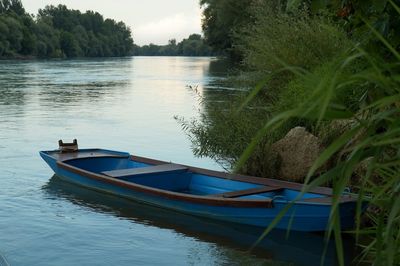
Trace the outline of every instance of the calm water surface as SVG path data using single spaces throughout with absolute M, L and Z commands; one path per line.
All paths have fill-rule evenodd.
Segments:
M 58 139 L 70 140 L 77 138 L 81 147 L 99 147 L 127 151 L 138 155 L 202 167 L 220 169 L 212 160 L 195 158 L 192 153 L 188 139 L 174 119 L 175 115 L 188 118 L 197 116 L 202 109 L 194 92 L 186 86 L 198 86 L 198 91 L 211 101 L 220 98 L 221 90 L 214 85 L 224 77 L 224 68 L 212 58 L 138 57 L 102 60 L 36 61 L 25 62 L 5 61 L 0 63 L 0 266 L 5 258 L 10 265 L 317 265 L 323 248 L 320 236 L 308 234 L 292 234 L 287 241 L 284 232 L 274 233 L 250 254 L 245 251 L 256 240 L 260 232 L 243 226 L 227 225 L 146 206 L 104 195 L 59 181 L 38 155 L 39 150 L 56 148 Z M 329 250 L 326 260 L 327 265 L 334 265 L 333 256 Z M 222 90 L 225 96 L 233 92 L 228 89 Z

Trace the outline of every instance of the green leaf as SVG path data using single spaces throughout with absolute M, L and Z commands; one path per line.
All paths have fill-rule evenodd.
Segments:
M 237 163 L 235 167 L 234 172 L 238 172 L 243 166 L 248 159 L 249 159 L 255 148 L 268 131 L 278 127 L 285 121 L 299 113 L 298 112 L 297 110 L 289 110 L 289 111 L 279 114 L 267 122 L 262 129 L 258 131 L 256 135 L 242 154 Z
M 320 11 L 321 9 L 325 9 L 328 6 L 329 2 L 328 0 L 312 0 L 311 4 L 311 8 L 312 12 L 316 13 Z
M 397 5 L 391 0 L 389 0 L 389 2 L 393 7 L 400 16 L 400 7 Z
M 385 37 L 384 37 L 372 26 L 365 20 L 364 21 L 364 22 L 368 27 L 381 42 L 387 47 L 398 60 L 400 60 L 400 54 L 388 41 Z
M 289 0 L 287 1 L 286 10 L 287 12 L 291 12 L 295 11 L 299 9 L 300 5 L 303 1 L 301 0 Z
M 339 150 L 346 144 L 359 132 L 360 128 L 360 126 L 358 126 L 346 132 L 340 137 L 325 149 L 314 163 L 312 167 L 311 167 L 307 176 L 305 180 L 306 185 L 317 170 L 318 169 L 327 162 L 327 160 L 331 158 L 333 154 L 334 154 Z

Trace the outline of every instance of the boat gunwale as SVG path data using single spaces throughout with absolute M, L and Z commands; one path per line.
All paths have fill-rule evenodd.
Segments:
M 256 200 L 252 199 L 235 199 L 223 198 L 221 199 L 209 196 L 202 196 L 182 193 L 170 191 L 142 185 L 127 181 L 106 176 L 106 175 L 99 174 L 76 167 L 70 165 L 66 163 L 61 161 L 57 161 L 57 165 L 64 169 L 80 175 L 112 184 L 139 192 L 142 192 L 170 199 L 197 203 L 202 204 L 229 207 L 239 207 L 262 208 L 273 208 L 273 200 L 271 199 Z
M 100 180 L 104 182 L 131 189 L 140 192 L 148 193 L 166 198 L 209 205 L 232 207 L 251 207 L 258 208 L 262 207 L 273 208 L 274 202 L 287 204 L 293 202 L 285 200 L 261 199 L 219 198 L 212 195 L 206 195 L 204 196 L 188 194 L 160 189 L 110 177 L 102 174 L 99 174 L 76 167 L 66 163 L 75 160 L 83 160 L 93 158 L 127 158 L 137 162 L 155 165 L 166 164 L 171 164 L 168 162 L 134 155 L 126 156 L 116 156 L 111 154 L 106 156 L 98 157 L 86 157 L 72 158 L 64 160 L 58 160 L 49 152 L 57 152 L 56 151 L 45 151 L 43 152 L 55 159 L 58 166 L 66 170 L 94 179 Z M 189 171 L 195 174 L 201 174 L 215 177 L 230 180 L 274 187 L 282 187 L 288 189 L 301 191 L 303 185 L 296 183 L 286 181 L 235 174 L 179 164 L 187 167 Z M 332 196 L 332 189 L 323 187 L 318 187 L 309 191 L 309 193 L 319 194 L 327 197 Z M 327 206 L 332 205 L 329 201 L 321 202 L 302 201 L 300 200 L 294 204 L 309 205 L 322 205 Z M 343 203 L 356 201 L 355 198 L 341 196 L 338 203 Z M 92 150 L 100 150 L 114 152 L 114 151 L 102 149 L 89 149 Z
M 239 174 L 235 174 L 219 171 L 202 168 L 179 164 L 186 167 L 194 173 L 196 173 L 230 180 L 268 186 L 275 187 L 283 187 L 283 188 L 301 191 L 304 185 L 297 183 L 269 178 L 257 177 Z M 131 159 L 138 162 L 150 164 L 166 164 L 172 162 L 168 162 L 134 155 L 130 155 Z M 332 189 L 325 187 L 316 187 L 307 192 L 327 196 L 332 196 Z
M 283 189 L 289 189 L 298 191 L 302 191 L 304 185 L 297 183 L 286 181 L 268 178 L 250 176 L 241 174 L 235 174 L 219 171 L 179 164 L 186 167 L 193 173 L 206 175 L 213 176 L 224 179 L 255 184 Z M 301 200 L 295 201 L 296 204 L 302 204 L 306 205 L 310 204 L 315 205 L 332 205 L 328 199 L 333 200 L 332 195 L 332 189 L 327 187 L 316 187 L 311 189 L 306 193 L 318 194 L 326 197 L 320 197 Z M 138 162 L 157 165 L 158 164 L 166 164 L 172 162 L 168 162 L 134 155 L 130 155 L 131 159 Z M 339 203 L 356 202 L 357 198 L 350 194 L 346 195 L 342 195 L 339 200 Z M 284 203 L 289 203 L 293 201 L 289 201 L 275 200 L 275 202 Z

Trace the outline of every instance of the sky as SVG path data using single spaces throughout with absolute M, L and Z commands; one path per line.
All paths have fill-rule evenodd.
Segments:
M 115 20 L 125 22 L 132 30 L 134 42 L 139 45 L 152 43 L 157 44 L 167 44 L 168 40 L 174 38 L 179 41 L 193 33 L 201 33 L 201 11 L 199 5 L 199 0 L 104 0 L 21 0 L 27 12 L 33 14 L 37 14 L 38 9 L 43 8 L 47 5 L 54 5 L 63 4 L 72 9 L 78 9 L 84 12 L 87 10 L 97 11 L 106 18 L 111 18 Z

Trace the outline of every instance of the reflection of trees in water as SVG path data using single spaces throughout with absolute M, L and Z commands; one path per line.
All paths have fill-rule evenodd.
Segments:
M 105 97 L 122 97 L 126 90 L 130 85 L 130 81 L 105 81 L 101 82 L 80 83 L 74 84 L 75 83 L 60 84 L 53 84 L 49 83 L 42 87 L 39 93 L 40 104 L 45 106 L 50 105 L 53 103 L 61 103 L 63 104 L 89 102 L 88 103 L 98 102 L 102 102 Z
M 105 213 L 141 224 L 170 230 L 201 241 L 213 244 L 208 252 L 213 254 L 219 264 L 252 265 L 268 260 L 294 263 L 291 265 L 319 265 L 324 246 L 323 237 L 319 235 L 297 232 L 291 232 L 288 239 L 286 239 L 286 231 L 274 231 L 264 239 L 256 249 L 250 253 L 246 251 L 257 239 L 263 230 L 252 227 L 209 220 L 179 213 L 138 203 L 133 201 L 124 199 L 90 190 L 61 180 L 58 176 L 53 176 L 43 189 L 50 198 L 67 200 L 75 204 L 99 213 Z M 325 260 L 325 265 L 335 265 L 335 256 L 333 250 L 329 247 Z M 195 245 L 188 256 L 194 264 L 198 258 L 198 251 Z
M 94 103 L 101 102 L 108 97 L 118 98 L 124 95 L 131 84 L 132 60 L 128 58 L 117 58 L 113 59 L 92 59 L 54 62 L 44 65 L 43 76 L 38 76 L 37 84 L 40 88 L 39 93 L 38 92 L 40 105 L 50 106 L 54 102 L 58 104 L 77 105 L 74 103 Z
M 210 61 L 209 68 L 209 72 L 210 76 L 217 77 L 224 77 L 227 75 L 228 69 L 230 69 L 232 65 L 232 63 L 227 59 L 213 59 L 211 60 Z
M 25 101 L 27 84 L 30 78 L 29 76 L 32 71 L 32 67 L 28 64 L 24 63 L 10 63 L 10 61 L 4 61 L 0 66 L 0 105 L 6 105 L 8 106 L 13 105 L 17 106 L 24 105 Z
M 224 109 L 223 105 L 231 103 L 239 95 L 241 95 L 241 91 L 236 88 L 229 87 L 225 81 L 230 72 L 232 67 L 232 63 L 227 59 L 211 59 L 209 64 L 208 71 L 209 80 L 204 84 L 204 87 L 200 93 L 203 111 L 207 113 L 211 107 L 220 106 Z
M 23 89 L 11 88 L 5 88 L 1 86 L 2 84 L 0 86 L 0 105 L 8 106 L 12 105 L 19 106 L 24 104 L 25 102 L 26 93 Z
M 193 117 L 179 117 L 178 121 L 189 136 L 192 143 L 192 149 L 194 154 L 199 157 L 208 157 L 214 160 L 221 166 L 227 170 L 230 170 L 239 154 L 244 150 L 243 145 L 246 145 L 240 135 L 244 128 L 241 123 L 248 123 L 248 117 L 243 117 L 242 112 L 238 113 L 241 117 L 237 116 L 236 113 L 244 96 L 244 92 L 234 87 L 230 87 L 226 79 L 229 74 L 229 61 L 224 60 L 220 61 L 210 61 L 210 75 L 203 88 L 194 88 L 199 102 L 199 111 L 200 115 Z
M 27 102 L 38 101 L 40 105 L 48 107 L 57 107 L 61 105 L 80 102 L 101 102 L 107 97 L 118 97 L 123 98 L 124 93 L 127 93 L 125 89 L 130 87 L 131 81 L 130 75 L 132 70 L 132 59 L 118 58 L 116 59 L 103 59 L 60 61 L 31 61 L 27 62 L 11 61 L 4 61 L 0 66 L 0 103 L 1 113 L 20 113 L 24 106 Z M 4 105 L 11 106 L 5 109 Z
M 28 91 L 27 90 L 27 84 L 29 81 L 29 76 L 32 70 L 30 65 L 22 62 L 20 63 L 11 63 L 8 61 L 4 61 L 0 66 L 0 117 L 17 116 L 23 116 L 25 111 L 24 105 L 26 104 Z

